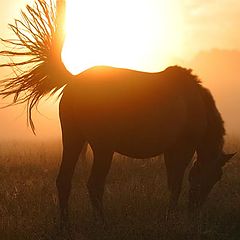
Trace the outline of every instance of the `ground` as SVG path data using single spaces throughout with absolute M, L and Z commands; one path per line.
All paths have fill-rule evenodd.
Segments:
M 86 185 L 91 163 L 91 154 L 89 150 L 87 159 L 78 163 L 73 180 L 73 188 L 70 203 L 70 217 L 71 221 L 70 232 L 60 232 L 58 225 L 58 216 L 57 197 L 55 185 L 55 181 L 61 157 L 61 146 L 60 141 L 47 141 L 43 143 L 17 142 L 0 142 L 0 239 L 7 240 L 47 240 L 64 239 L 129 240 L 143 240 L 172 239 L 176 240 L 194 239 L 190 230 L 190 225 L 187 219 L 187 172 L 179 205 L 179 218 L 170 227 L 166 227 L 165 214 L 168 198 L 168 193 L 166 179 L 166 171 L 162 157 L 145 160 L 130 159 L 116 154 L 107 181 L 104 198 L 104 205 L 107 225 L 104 229 L 94 223 L 91 213 L 91 207 L 87 192 Z M 225 166 L 223 178 L 213 189 L 203 209 L 201 229 L 201 240 L 240 240 L 240 157 L 238 153 L 232 161 Z M 225 151 L 240 151 L 240 141 L 235 138 L 228 138 Z

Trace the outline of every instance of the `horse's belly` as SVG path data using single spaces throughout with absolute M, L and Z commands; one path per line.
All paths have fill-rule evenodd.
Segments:
M 118 138 L 113 141 L 114 147 L 115 147 L 115 151 L 121 154 L 126 155 L 130 157 L 137 158 L 144 158 L 153 157 L 162 153 L 168 148 L 177 142 L 181 135 L 182 129 L 175 129 L 163 128 L 159 127 L 158 130 L 156 127 L 155 131 L 152 129 L 143 129 L 146 130 L 142 132 L 140 128 L 138 133 L 128 133 L 123 137 L 119 132 Z
M 119 117 L 119 120 L 113 117 L 97 119 L 95 117 L 95 123 L 89 125 L 89 128 L 85 126 L 84 131 L 86 131 L 85 135 L 90 137 L 89 141 L 93 143 L 93 145 L 99 144 L 103 145 L 105 144 L 111 147 L 114 151 L 127 156 L 135 158 L 146 158 L 153 157 L 162 153 L 168 148 L 177 142 L 181 138 L 182 134 L 186 128 L 186 114 L 183 107 L 181 111 L 173 107 L 173 111 L 168 114 L 162 111 L 156 111 L 151 114 L 149 112 L 138 116 L 135 118 L 129 118 L 126 114 L 124 118 Z
M 167 146 L 168 145 L 166 141 L 165 142 L 157 141 L 138 141 L 134 140 L 132 141 L 127 141 L 123 144 L 116 144 L 115 152 L 134 158 L 147 158 L 154 157 L 163 153 Z

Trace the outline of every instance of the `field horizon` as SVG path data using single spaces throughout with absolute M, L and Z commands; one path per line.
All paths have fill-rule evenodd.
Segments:
M 36 143 L 27 141 L 0 141 L 0 178 L 1 182 L 0 189 L 0 239 L 9 240 L 18 240 L 83 239 L 95 239 L 118 240 L 122 239 L 135 240 L 146 239 L 150 240 L 159 239 L 195 239 L 189 230 L 190 226 L 187 220 L 187 202 L 188 190 L 187 171 L 179 204 L 179 217 L 173 225 L 170 231 L 166 227 L 165 215 L 168 199 L 168 193 L 165 168 L 163 156 L 145 160 L 131 159 L 115 153 L 111 170 L 107 179 L 104 198 L 104 206 L 107 223 L 107 228 L 103 229 L 95 224 L 91 214 L 91 207 L 86 187 L 86 183 L 91 165 L 92 157 L 91 150 L 88 148 L 87 159 L 78 162 L 73 181 L 73 188 L 70 200 L 70 211 L 71 227 L 70 234 L 63 233 L 59 229 L 57 196 L 55 182 L 61 158 L 61 139 L 57 140 Z M 203 208 L 201 225 L 202 233 L 201 239 L 212 240 L 240 240 L 240 180 L 239 176 L 240 168 L 240 158 L 238 153 L 224 168 L 224 173 L 220 182 L 216 184 Z M 225 146 L 226 152 L 240 152 L 240 140 L 236 137 L 227 137 Z

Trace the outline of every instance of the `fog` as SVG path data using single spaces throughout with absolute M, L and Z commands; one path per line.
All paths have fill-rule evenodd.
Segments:
M 225 122 L 226 130 L 228 135 L 240 136 L 240 85 L 240 51 L 232 50 L 223 50 L 215 49 L 215 50 L 199 52 L 191 61 L 187 62 L 182 61 L 182 66 L 193 68 L 193 73 L 198 75 L 202 81 L 203 85 L 210 89 L 216 101 L 217 106 L 221 113 Z M 60 125 L 58 117 L 58 101 L 52 98 L 48 99 L 45 99 L 40 103 L 38 111 L 34 111 L 33 118 L 36 128 L 36 137 L 27 125 L 27 119 L 26 110 L 23 105 L 4 108 L 0 110 L 0 117 L 1 121 L 0 128 L 0 140 L 7 140 L 30 139 L 36 141 L 41 141 L 59 138 L 61 137 Z M 8 100 L 1 101 L 1 107 L 11 102 L 11 98 L 6 99 Z
M 198 74 L 204 86 L 208 87 L 212 93 L 215 99 L 217 106 L 221 113 L 225 123 L 227 134 L 240 136 L 240 72 L 240 51 L 232 50 L 225 50 L 213 49 L 215 50 L 201 52 L 193 59 L 189 65 L 194 69 L 194 73 Z

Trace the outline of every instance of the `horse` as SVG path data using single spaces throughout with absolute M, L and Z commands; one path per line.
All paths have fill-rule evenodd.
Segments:
M 144 159 L 164 154 L 167 172 L 168 186 L 170 193 L 169 210 L 174 211 L 177 205 L 184 173 L 195 152 L 197 153 L 197 159 L 190 171 L 189 178 L 190 183 L 189 198 L 189 209 L 193 210 L 196 206 L 201 206 L 212 188 L 222 175 L 222 168 L 228 160 L 232 158 L 233 154 L 227 154 L 223 153 L 224 136 L 225 132 L 222 118 L 209 91 L 203 87 L 197 77 L 192 74 L 190 70 L 177 66 L 169 67 L 161 72 L 151 73 L 105 66 L 97 66 L 87 70 L 72 78 L 64 88 L 59 107 L 59 115 L 61 124 L 63 149 L 62 160 L 57 180 L 61 216 L 64 220 L 68 214 L 68 201 L 71 189 L 71 183 L 76 163 L 86 141 L 91 146 L 94 158 L 90 176 L 87 185 L 94 213 L 99 219 L 104 219 L 102 200 L 106 178 L 109 171 L 114 153 L 118 153 L 133 158 Z
M 14 94 L 13 104 L 27 103 L 28 121 L 34 132 L 34 124 L 32 118 L 32 110 L 46 94 L 52 95 L 60 91 L 59 117 L 61 123 L 63 151 L 61 164 L 56 182 L 59 200 L 61 222 L 65 222 L 68 217 L 68 202 L 71 190 L 71 183 L 75 167 L 83 148 L 87 143 L 91 146 L 94 158 L 90 176 L 87 185 L 94 214 L 98 219 L 104 219 L 103 203 L 102 202 L 106 178 L 111 166 L 113 154 L 117 153 L 134 158 L 148 158 L 164 154 L 170 195 L 168 208 L 170 212 L 176 209 L 184 173 L 195 152 L 198 156 L 190 171 L 189 178 L 190 185 L 189 194 L 189 211 L 193 211 L 204 203 L 213 186 L 221 179 L 223 166 L 234 154 L 225 154 L 223 150 L 225 129 L 221 115 L 209 90 L 203 87 L 197 76 L 193 75 L 191 70 L 178 66 L 172 66 L 160 72 L 146 72 L 106 66 L 97 66 L 90 68 L 75 76 L 68 72 L 61 59 L 61 52 L 64 41 L 62 17 L 64 18 L 65 1 L 57 1 L 56 11 L 52 2 L 48 3 L 41 0 L 36 0 L 34 7 L 27 5 L 26 12 L 22 12 L 23 20 L 15 20 L 15 24 L 9 26 L 15 34 L 18 39 L 2 40 L 6 45 L 10 45 L 10 49 L 1 51 L 0 56 L 17 57 L 17 61 L 11 61 L 0 66 L 14 68 L 14 76 L 0 81 L 0 95 L 6 97 Z M 19 72 L 21 66 L 25 67 Z M 23 57 L 21 62 L 19 56 Z

